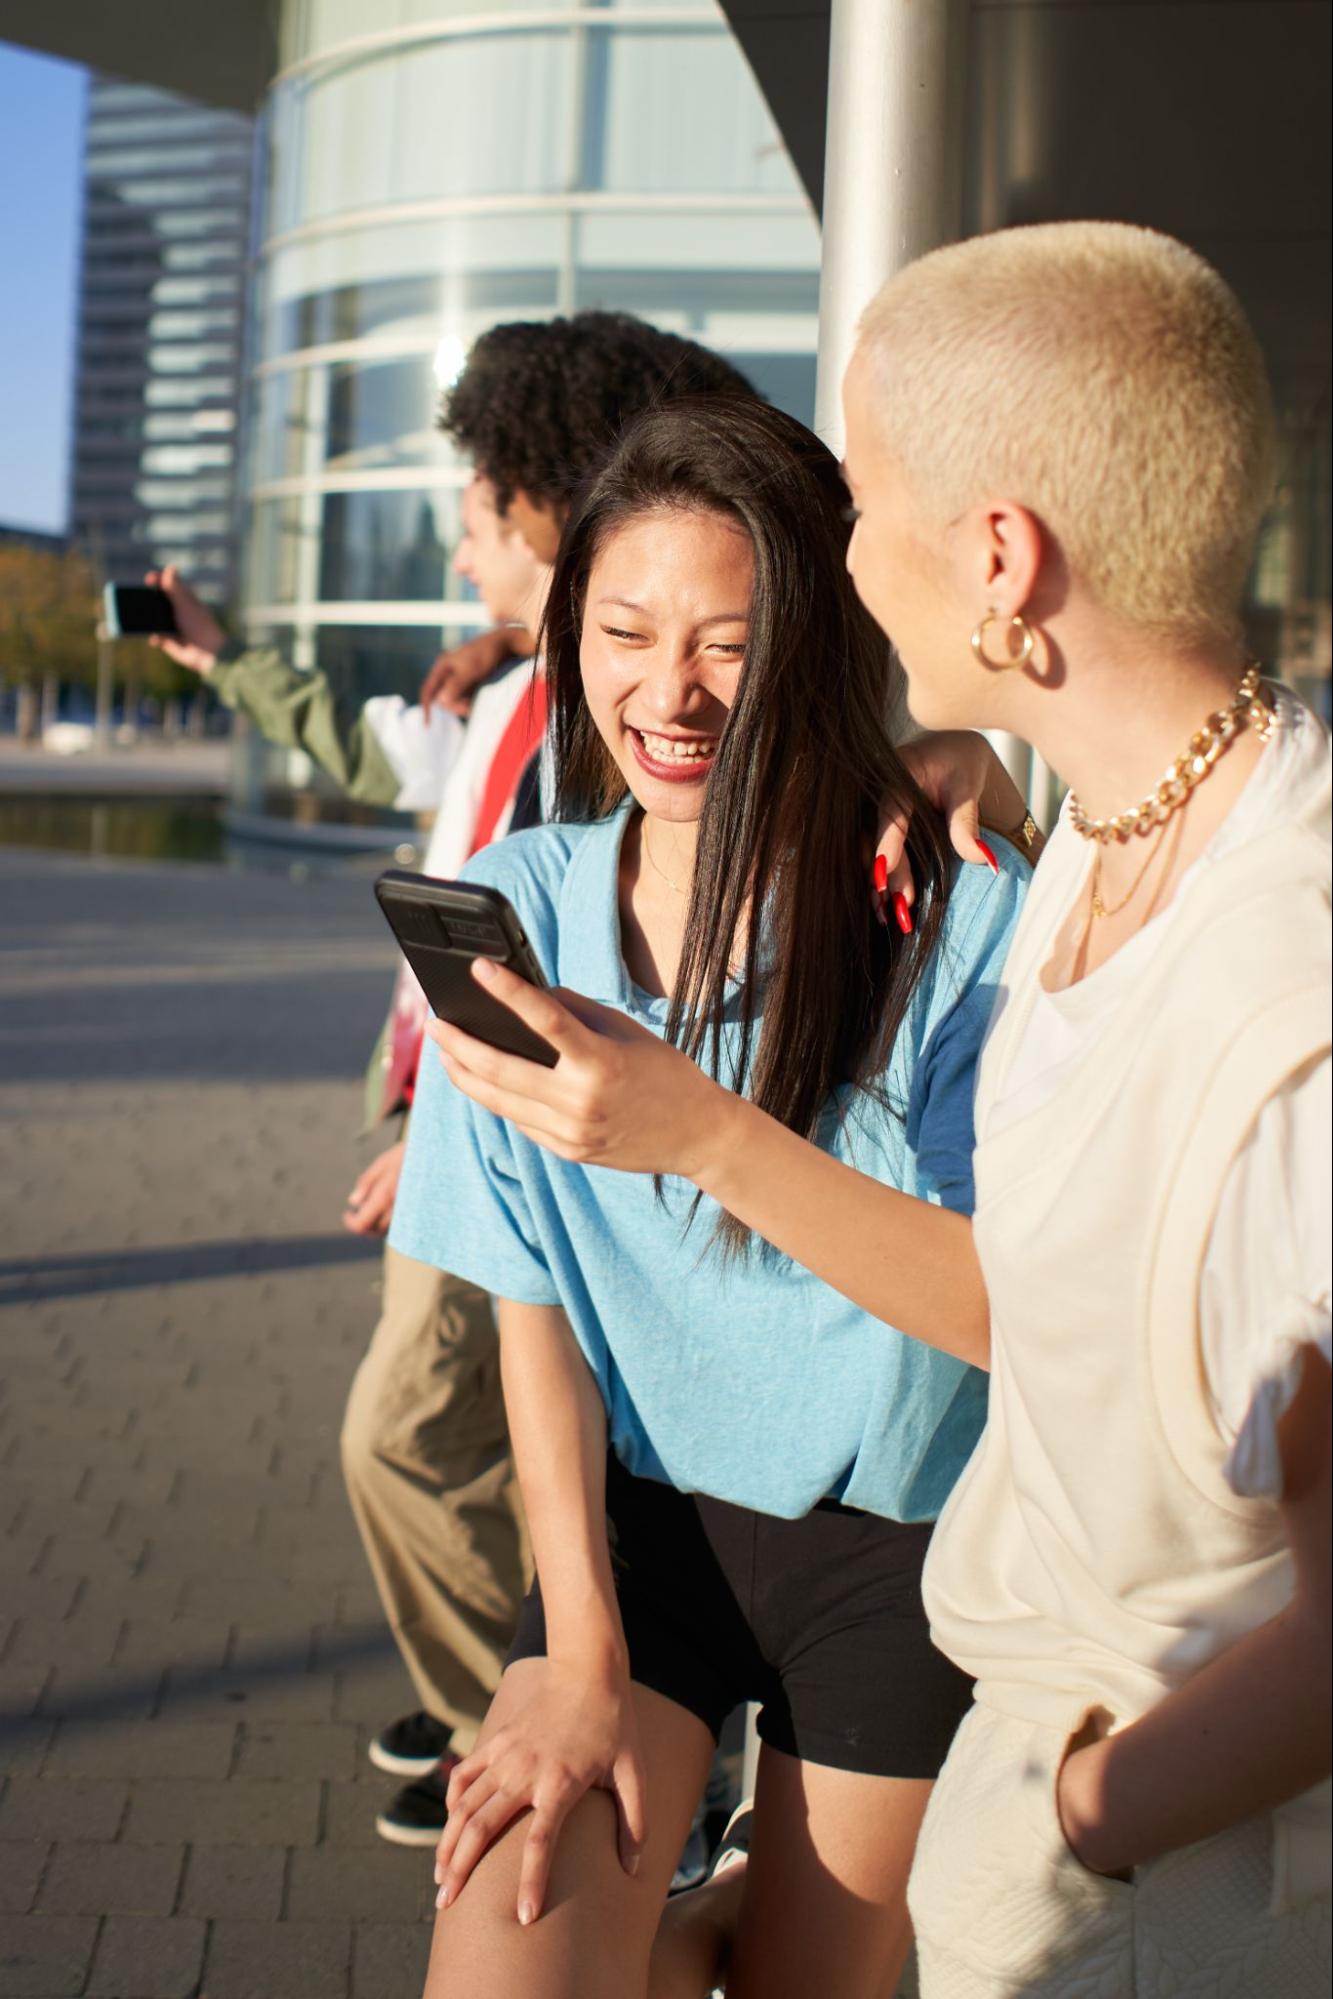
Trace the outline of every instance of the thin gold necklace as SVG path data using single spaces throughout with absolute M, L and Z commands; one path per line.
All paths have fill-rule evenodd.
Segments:
M 648 821 L 645 815 L 641 831 L 641 844 L 651 867 L 673 892 L 682 896 L 687 892 L 685 888 L 670 877 L 654 858 L 648 836 Z
M 1136 807 L 1104 819 L 1090 820 L 1074 792 L 1069 795 L 1069 821 L 1080 837 L 1105 845 L 1113 840 L 1122 843 L 1134 836 L 1146 836 L 1167 822 L 1187 801 L 1237 736 L 1251 725 L 1265 741 L 1272 730 L 1273 714 L 1261 691 L 1261 669 L 1257 661 L 1249 662 L 1230 704 L 1210 715 L 1180 755 L 1168 766 L 1157 786 Z
M 1092 881 L 1091 914 L 1095 921 L 1116 916 L 1127 907 L 1139 890 L 1162 850 L 1168 829 L 1168 822 L 1163 820 L 1146 858 L 1125 895 L 1115 905 L 1107 906 L 1103 901 L 1100 890 L 1101 872 L 1104 849 L 1099 846 L 1095 854 Z

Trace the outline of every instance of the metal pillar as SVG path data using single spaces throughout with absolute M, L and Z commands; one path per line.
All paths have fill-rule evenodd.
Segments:
M 832 0 L 816 413 L 817 433 L 839 453 L 842 445 L 841 381 L 852 352 L 858 316 L 880 285 L 903 264 L 961 233 L 962 25 L 957 0 Z
M 958 0 L 832 0 L 818 368 L 815 430 L 833 450 L 842 452 L 841 382 L 852 353 L 859 315 L 881 284 L 904 264 L 961 234 L 966 16 Z M 1046 783 L 1033 770 L 1030 748 L 1013 736 L 989 731 L 991 744 L 1044 823 Z
M 840 455 L 843 443 L 841 387 L 861 311 L 885 280 L 910 260 L 958 236 L 961 229 L 962 20 L 957 0 L 832 0 L 815 430 Z M 742 1782 L 744 1796 L 753 1795 L 759 1747 L 753 1705 L 748 1710 Z

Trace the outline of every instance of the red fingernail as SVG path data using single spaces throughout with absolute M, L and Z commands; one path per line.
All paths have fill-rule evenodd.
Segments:
M 881 894 L 886 893 L 888 886 L 888 865 L 886 857 L 882 854 L 877 854 L 874 864 L 873 877 L 875 890 Z
M 992 849 L 983 841 L 978 839 L 976 843 L 980 849 L 993 873 L 998 874 L 999 868 L 997 859 Z
M 910 908 L 903 893 L 899 892 L 893 896 L 893 907 L 895 919 L 901 932 L 905 935 L 913 934 L 914 926 Z

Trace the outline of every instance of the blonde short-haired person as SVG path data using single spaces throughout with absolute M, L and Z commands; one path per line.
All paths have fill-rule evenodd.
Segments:
M 870 307 L 846 384 L 848 479 L 860 517 L 848 559 L 860 592 L 899 648 L 919 722 L 1017 731 L 1073 786 L 1013 943 L 979 1073 L 975 1219 L 941 1212 L 860 1178 L 720 1090 L 677 1051 L 497 975 L 494 988 L 561 1051 L 553 1071 L 504 1059 L 436 1027 L 454 1081 L 566 1157 L 687 1177 L 774 1243 L 897 1327 L 992 1369 L 988 1428 L 941 1521 L 924 1585 L 936 1640 L 978 1683 L 926 1817 L 910 1891 L 927 1999 L 1325 1992 L 1329 1968 L 1329 741 L 1316 718 L 1248 668 L 1239 632 L 1240 589 L 1271 483 L 1272 425 L 1261 357 L 1238 303 L 1216 273 L 1180 243 L 1129 225 L 1087 223 L 1012 230 L 937 251 L 898 275 Z

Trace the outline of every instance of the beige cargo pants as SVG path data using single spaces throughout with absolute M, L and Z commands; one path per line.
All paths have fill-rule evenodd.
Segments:
M 383 1607 L 423 1708 L 451 1727 L 458 1751 L 469 1751 L 502 1672 L 529 1572 L 526 1537 L 509 1448 L 500 1382 L 498 1337 L 490 1298 L 476 1287 L 385 1247 L 383 1310 L 350 1392 L 340 1441 L 345 1482 Z

